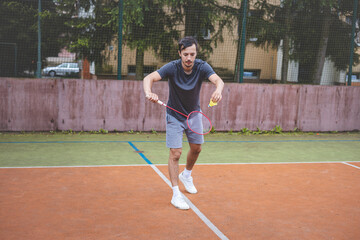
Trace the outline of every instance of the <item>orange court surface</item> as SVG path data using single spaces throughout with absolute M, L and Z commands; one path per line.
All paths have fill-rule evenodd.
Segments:
M 192 195 L 185 192 L 184 187 L 180 184 L 180 189 L 191 202 L 192 209 L 185 211 L 179 210 L 170 205 L 171 189 L 160 175 L 168 179 L 167 165 L 156 165 L 85 167 L 58 167 L 0 168 L 0 222 L 0 240 L 19 239 L 161 239 L 330 239 L 360 239 L 360 162 L 341 162 L 323 163 L 211 164 L 198 164 L 193 175 L 195 184 L 199 190 L 198 194 Z

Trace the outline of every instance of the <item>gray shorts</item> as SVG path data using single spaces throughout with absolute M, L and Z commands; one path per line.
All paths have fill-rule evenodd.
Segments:
M 186 120 L 184 121 L 180 121 L 174 117 L 168 114 L 166 114 L 166 144 L 168 148 L 182 148 L 183 136 L 184 131 L 186 135 L 189 143 L 199 144 L 203 144 L 204 142 L 204 136 L 195 133 L 190 130 L 187 125 Z

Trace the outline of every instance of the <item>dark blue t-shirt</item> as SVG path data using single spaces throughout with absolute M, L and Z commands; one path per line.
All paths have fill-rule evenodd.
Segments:
M 183 69 L 180 59 L 169 62 L 158 70 L 157 71 L 162 79 L 168 78 L 169 90 L 169 99 L 167 105 L 187 115 L 191 112 L 200 110 L 200 103 L 199 98 L 202 81 L 209 78 L 213 74 L 215 73 L 211 66 L 206 62 L 199 59 L 195 59 L 194 65 L 191 74 L 186 74 Z M 175 117 L 179 120 L 185 120 L 186 118 L 180 114 L 172 110 L 167 108 L 167 113 Z

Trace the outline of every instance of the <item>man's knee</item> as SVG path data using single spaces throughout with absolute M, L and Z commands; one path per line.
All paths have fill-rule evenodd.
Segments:
M 170 158 L 174 161 L 178 161 L 180 158 L 182 153 L 182 149 L 181 148 L 177 148 L 175 149 L 170 149 Z

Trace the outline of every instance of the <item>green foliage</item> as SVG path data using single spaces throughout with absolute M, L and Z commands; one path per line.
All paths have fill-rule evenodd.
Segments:
M 26 71 L 35 71 L 37 66 L 37 50 L 38 12 L 38 1 L 1 0 L 0 5 L 0 43 L 7 43 L 16 44 L 17 48 L 17 71 L 20 76 Z M 44 62 L 45 58 L 51 56 L 56 56 L 64 45 L 62 43 L 63 34 L 68 28 L 64 24 L 68 16 L 61 15 L 57 14 L 55 1 L 43 1 L 41 17 L 42 61 Z M 0 52 L 2 57 L 0 57 L 1 76 L 14 76 L 15 52 L 14 45 L 10 45 L 0 44 Z
M 281 5 L 274 5 L 272 0 L 256 0 L 255 6 L 259 14 L 258 19 L 259 24 L 255 31 L 250 34 L 257 39 L 254 46 L 270 46 L 274 48 L 278 48 L 281 40 L 287 36 L 291 39 L 290 53 L 289 57 L 293 60 L 298 61 L 300 66 L 299 83 L 317 83 L 314 75 L 319 69 L 318 60 L 319 52 L 322 46 L 326 43 L 326 57 L 329 57 L 334 63 L 338 70 L 345 70 L 348 68 L 350 53 L 351 31 L 351 26 L 343 21 L 344 16 L 352 12 L 353 4 L 351 0 L 331 1 L 314 1 L 310 0 L 300 1 L 284 0 Z M 325 24 L 330 24 L 330 29 L 328 35 L 324 36 L 322 35 Z M 353 60 L 355 64 L 359 63 L 359 56 L 356 52 L 357 45 L 355 47 Z M 322 37 L 328 38 L 328 41 L 324 42 Z M 327 15 L 331 15 L 329 21 Z
M 108 130 L 105 130 L 101 128 L 99 131 L 99 133 L 103 134 L 107 134 L 108 132 Z
M 117 9 L 117 2 L 113 1 L 107 1 L 105 5 L 102 1 L 81 0 L 77 1 L 76 7 L 74 7 L 74 0 L 57 0 L 57 9 L 59 13 L 68 17 L 67 21 L 65 21 L 65 25 L 69 27 L 63 43 L 69 46 L 71 51 L 77 53 L 82 58 L 86 58 L 90 61 L 96 61 L 96 63 L 101 65 L 103 58 L 102 52 L 105 48 L 106 45 L 109 45 L 116 35 L 117 30 L 116 25 L 117 22 L 113 14 L 114 9 Z
M 216 0 L 180 0 L 182 1 L 174 0 L 165 0 L 166 4 L 170 7 L 171 13 L 174 17 L 177 26 L 185 26 L 184 33 L 185 36 L 196 36 L 200 46 L 200 52 L 198 52 L 198 58 L 205 60 L 209 57 L 209 55 L 213 50 L 213 46 L 217 47 L 218 42 L 223 42 L 223 33 L 226 26 L 232 33 L 234 29 L 232 19 L 234 16 L 229 14 Z M 205 37 L 209 32 L 212 37 L 209 39 Z
M 216 133 L 216 129 L 214 127 L 213 125 L 210 131 L 210 133 L 213 133 L 211 134 Z
M 252 131 L 252 134 L 259 135 L 257 134 L 262 134 L 263 132 L 258 126 L 256 131 Z
M 156 129 L 155 131 L 153 127 L 151 130 L 152 134 L 157 134 L 157 133 Z
M 74 133 L 72 129 L 68 129 L 70 130 L 62 130 L 62 133 L 65 134 L 74 134 L 75 132 Z
M 274 129 L 273 127 L 272 131 L 271 129 L 272 133 L 277 133 L 278 134 L 282 133 L 282 128 L 278 125 L 276 125 Z
M 250 132 L 251 131 L 247 128 L 242 128 L 241 131 L 242 134 L 249 134 Z
M 174 43 L 180 36 L 179 32 L 176 28 L 175 19 L 174 15 L 166 13 L 165 10 L 164 1 L 131 0 L 133 1 L 124 1 L 124 5 L 123 26 L 124 30 L 123 41 L 132 49 L 136 49 L 136 79 L 142 79 L 144 75 L 144 51 L 151 49 L 163 60 L 170 60 L 169 57 L 174 58 L 176 55 L 176 48 L 174 47 Z
M 177 58 L 176 40 L 185 35 L 196 36 L 201 46 L 198 57 L 205 60 L 217 45 L 223 41 L 223 33 L 227 27 L 237 40 L 242 27 L 242 1 L 230 0 L 226 1 L 206 0 L 130 0 L 124 1 L 123 22 L 123 34 L 124 44 L 137 51 L 137 59 L 136 63 L 140 80 L 143 76 L 144 51 L 152 49 L 161 60 L 168 61 Z M 280 4 L 274 5 L 272 0 L 256 0 L 248 5 L 246 36 L 248 44 L 250 38 L 256 38 L 256 42 L 250 42 L 256 46 L 278 48 L 281 40 L 288 36 L 291 40 L 290 59 L 298 61 L 301 68 L 299 80 L 308 81 L 316 70 L 318 53 L 321 48 L 321 34 L 327 14 L 331 14 L 326 56 L 334 62 L 337 69 L 344 70 L 348 68 L 350 53 L 351 25 L 344 22 L 344 17 L 352 14 L 353 0 L 321 0 L 317 1 L 309 0 L 300 1 L 284 0 Z M 104 51 L 108 45 L 116 43 L 119 26 L 119 1 L 69 0 L 57 0 L 55 1 L 43 1 L 41 17 L 42 37 L 42 59 L 51 56 L 56 56 L 61 48 L 66 47 L 80 58 L 86 58 L 90 61 L 96 61 L 96 66 L 102 66 L 104 59 Z M 19 72 L 36 70 L 37 52 L 37 1 L 9 0 L 3 0 L 0 4 L 0 42 L 13 43 L 17 44 L 19 56 L 17 66 Z M 14 49 L 8 46 L 0 45 L 0 53 L 7 58 L 0 58 L 1 72 L 2 76 L 9 76 L 13 73 Z M 355 64 L 359 63 L 359 56 L 355 51 L 353 60 Z M 103 73 L 110 73 L 114 69 L 103 67 Z M 209 31 L 211 39 L 204 38 Z

